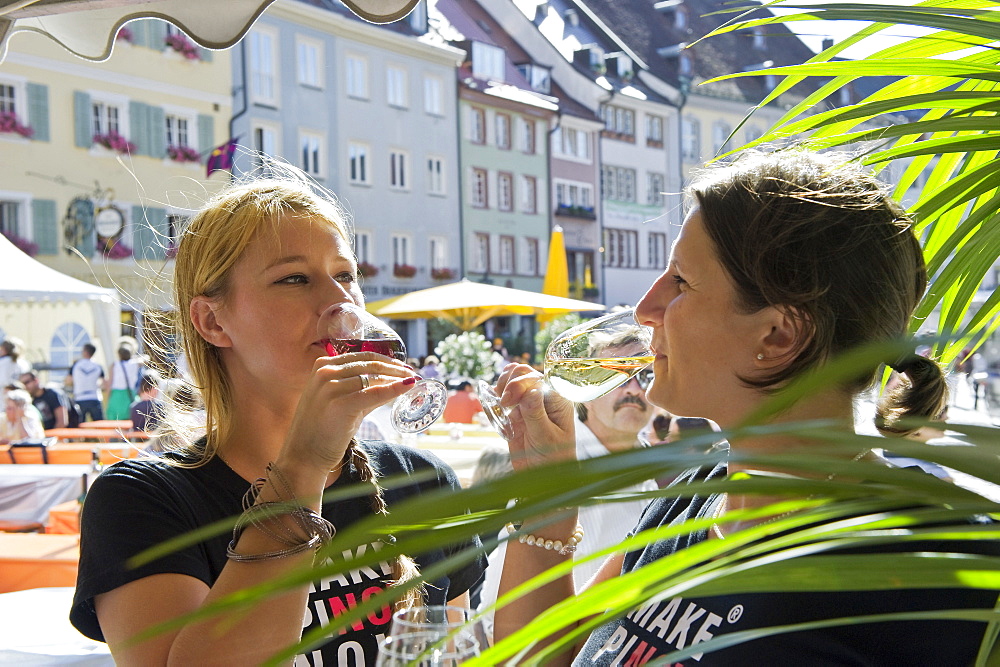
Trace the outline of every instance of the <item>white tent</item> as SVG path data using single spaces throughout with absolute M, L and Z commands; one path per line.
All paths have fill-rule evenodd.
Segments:
M 45 304 L 80 304 L 89 303 L 93 317 L 93 327 L 91 331 L 95 334 L 106 357 L 114 351 L 120 334 L 120 300 L 116 290 L 99 287 L 63 274 L 35 260 L 17 248 L 5 236 L 0 235 L 0 305 L 17 304 L 29 307 Z

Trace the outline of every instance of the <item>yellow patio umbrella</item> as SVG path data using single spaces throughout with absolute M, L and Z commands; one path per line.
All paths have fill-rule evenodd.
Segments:
M 458 282 L 446 284 L 366 304 L 369 312 L 387 319 L 414 319 L 440 317 L 467 331 L 472 329 L 491 317 L 511 315 L 560 315 L 572 312 L 605 310 L 605 305 L 516 289 L 473 282 L 464 279 Z
M 546 269 L 542 290 L 543 294 L 561 297 L 565 298 L 569 296 L 569 289 L 568 266 L 565 248 L 563 229 L 557 224 L 553 229 L 550 239 Z M 558 316 L 558 314 L 543 314 L 538 316 L 539 322 L 544 322 Z

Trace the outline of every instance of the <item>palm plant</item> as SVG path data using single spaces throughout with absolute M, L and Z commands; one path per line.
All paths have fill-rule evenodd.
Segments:
M 816 19 L 876 21 L 870 27 L 801 65 L 729 76 L 786 74 L 772 98 L 808 76 L 829 78 L 754 144 L 797 138 L 818 149 L 869 141 L 862 160 L 879 168 L 894 160 L 911 160 L 899 185 L 902 192 L 925 170 L 930 172 L 915 211 L 933 283 L 913 322 L 912 331 L 936 308 L 942 308 L 934 346 L 944 362 L 954 360 L 965 346 L 980 341 L 996 328 L 1000 294 L 993 294 L 966 319 L 983 277 L 1000 255 L 1000 165 L 1000 65 L 1000 14 L 996 0 L 928 0 L 920 3 L 866 4 L 810 4 L 800 13 L 780 17 L 743 14 L 716 32 Z M 550 609 L 471 664 L 539 664 L 613 614 L 624 614 L 656 598 L 764 591 L 882 590 L 900 588 L 969 587 L 1000 591 L 1000 561 L 988 556 L 957 558 L 930 550 L 918 554 L 878 553 L 843 555 L 833 550 L 924 540 L 997 540 L 997 524 L 955 525 L 954 517 L 1000 513 L 1000 501 L 927 476 L 845 460 L 842 455 L 882 447 L 883 439 L 853 433 L 852 425 L 824 423 L 766 425 L 762 419 L 788 401 L 886 357 L 885 348 L 858 350 L 774 398 L 768 410 L 722 436 L 788 432 L 808 435 L 825 446 L 752 459 L 754 464 L 812 473 L 812 477 L 784 479 L 736 477 L 649 494 L 758 493 L 790 497 L 768 508 L 727 513 L 723 522 L 780 514 L 780 519 L 745 530 L 727 539 L 707 541 L 606 583 Z M 337 555 L 387 532 L 396 536 L 395 544 L 352 560 L 334 559 L 322 567 L 259 586 L 199 611 L 199 617 L 256 603 L 288 586 L 368 565 L 399 552 L 415 553 L 462 536 L 498 531 L 507 521 L 523 521 L 573 505 L 632 500 L 614 490 L 679 468 L 717 463 L 722 455 L 689 453 L 719 437 L 708 433 L 689 437 L 677 448 L 648 448 L 524 471 L 486 485 L 447 495 L 424 496 L 340 531 L 327 549 Z M 902 440 L 892 446 L 896 453 L 937 462 L 973 477 L 1000 485 L 1000 429 L 951 425 L 976 447 L 940 447 Z M 933 33 L 884 50 L 862 61 L 833 61 L 844 48 L 896 24 L 923 25 Z M 856 78 L 874 75 L 896 77 L 896 81 L 854 105 L 809 115 L 815 104 Z M 1000 614 L 995 610 L 897 613 L 891 619 L 958 618 L 989 622 L 978 664 L 987 664 L 998 635 Z M 656 658 L 671 661 L 772 633 L 803 629 L 786 626 L 726 635 Z M 637 548 L 675 532 L 706 529 L 706 519 L 678 527 L 639 534 L 597 556 Z M 333 620 L 325 633 L 332 634 L 385 603 L 378 595 Z M 540 639 L 570 627 L 570 631 L 534 657 L 525 655 Z M 886 114 L 909 109 L 925 110 L 917 121 L 886 121 Z M 561 574 L 558 568 L 524 585 L 500 604 Z M 284 660 L 321 637 L 312 636 L 274 656 Z M 445 561 L 421 576 L 429 580 L 457 564 Z M 860 622 L 856 617 L 814 622 L 810 627 Z M 515 508 L 507 509 L 508 498 L 519 498 Z M 865 486 L 841 480 L 865 478 Z M 473 554 L 457 554 L 452 561 L 472 558 Z

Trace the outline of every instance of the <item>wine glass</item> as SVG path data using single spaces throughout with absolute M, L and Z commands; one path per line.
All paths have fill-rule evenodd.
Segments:
M 566 330 L 551 342 L 546 350 L 543 365 L 546 383 L 569 401 L 588 402 L 600 397 L 627 382 L 650 364 L 654 357 L 650 347 L 652 330 L 636 322 L 634 309 L 628 309 L 599 317 Z M 494 428 L 508 440 L 513 436 L 507 409 L 500 407 L 500 398 L 489 383 L 479 380 L 478 395 L 484 411 Z
M 362 307 L 352 303 L 341 303 L 327 309 L 320 318 L 319 335 L 329 356 L 352 352 L 371 351 L 405 362 L 407 357 L 404 344 L 396 332 Z M 394 428 L 401 433 L 417 433 L 426 429 L 442 415 L 447 399 L 447 388 L 443 383 L 430 379 L 419 379 L 409 391 L 396 399 L 391 410 L 391 421 Z
M 403 665 L 427 665 L 442 666 L 459 665 L 465 660 L 478 656 L 487 642 L 481 623 L 473 620 L 474 613 L 470 609 L 448 605 L 421 605 L 397 611 L 393 614 L 388 638 L 381 643 L 377 666 L 384 667 Z

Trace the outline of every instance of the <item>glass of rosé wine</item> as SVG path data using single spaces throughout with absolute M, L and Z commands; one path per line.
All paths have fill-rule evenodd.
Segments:
M 342 303 L 328 309 L 320 319 L 319 334 L 330 357 L 351 352 L 375 352 L 405 362 L 407 357 L 404 343 L 397 333 L 363 307 L 352 303 Z M 418 379 L 412 388 L 393 403 L 391 421 L 394 428 L 401 433 L 418 433 L 425 430 L 442 415 L 447 399 L 447 387 L 437 380 Z

